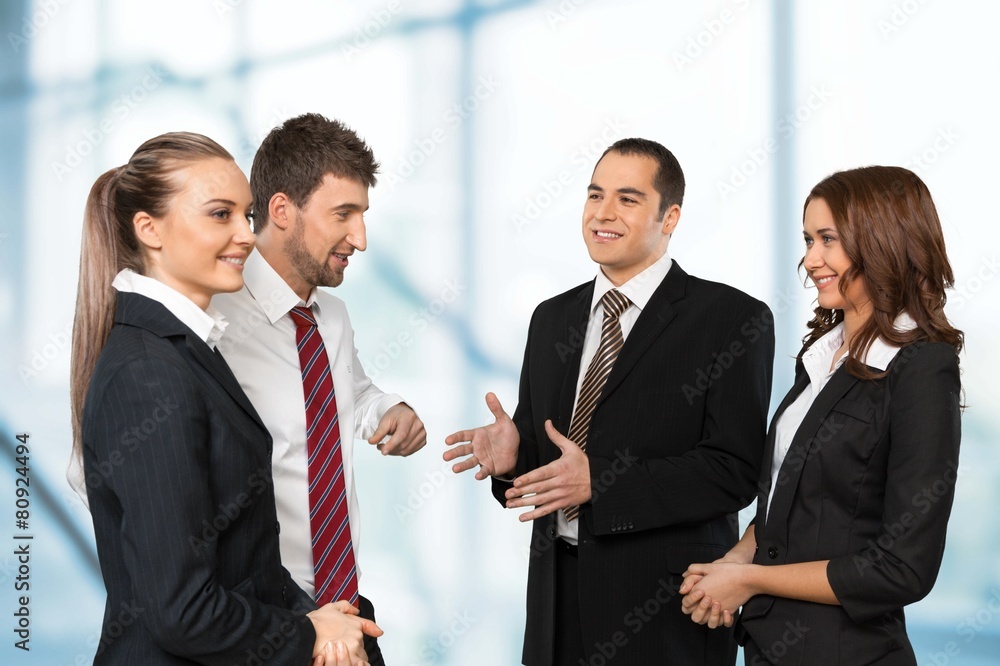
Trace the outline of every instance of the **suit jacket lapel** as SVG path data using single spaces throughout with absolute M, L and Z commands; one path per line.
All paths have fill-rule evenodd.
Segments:
M 761 530 L 765 524 L 765 515 L 768 497 L 770 491 L 773 468 L 773 460 L 776 435 L 775 427 L 779 419 L 784 412 L 799 396 L 809 384 L 809 376 L 801 367 L 801 361 L 796 362 L 796 379 L 792 387 L 787 393 L 773 415 L 768 429 L 761 472 L 761 479 L 758 485 L 758 501 L 756 523 Z
M 775 524 L 787 524 L 787 519 L 802 471 L 811 456 L 821 447 L 827 444 L 838 429 L 837 424 L 830 416 L 831 410 L 855 384 L 859 380 L 847 372 L 846 367 L 842 365 L 834 374 L 816 397 L 795 434 L 780 469 L 778 484 L 773 496 L 772 505 L 768 513 L 767 522 L 775 519 Z
M 217 350 L 213 351 L 205 342 L 197 338 L 189 332 L 185 337 L 186 345 L 196 360 L 217 379 L 224 389 L 261 428 L 267 431 L 267 429 L 223 357 Z
M 159 302 L 141 295 L 127 292 L 118 294 L 114 322 L 143 328 L 161 337 L 178 341 L 183 340 L 183 344 L 193 358 L 208 371 L 247 414 L 266 431 L 266 428 L 230 369 L 220 354 L 214 353 L 203 340 L 198 339 L 192 331 Z
M 577 383 L 579 378 L 582 354 L 590 316 L 590 306 L 593 299 L 594 283 L 592 282 L 588 288 L 583 289 L 567 311 L 564 326 L 568 339 L 565 343 L 569 350 L 563 362 L 565 372 L 560 392 L 558 416 L 559 422 L 554 424 L 558 430 L 564 434 L 568 433 L 575 404 Z
M 683 298 L 685 294 L 688 275 L 675 261 L 667 275 L 655 291 L 633 326 L 621 350 L 595 408 L 596 410 L 606 398 L 624 379 L 653 343 L 663 332 L 676 316 L 673 303 Z

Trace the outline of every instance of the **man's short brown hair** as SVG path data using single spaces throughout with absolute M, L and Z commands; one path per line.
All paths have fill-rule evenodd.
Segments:
M 367 144 L 351 129 L 339 121 L 329 119 L 317 113 L 308 113 L 288 120 L 271 131 L 263 141 L 254 158 L 250 181 L 253 196 L 254 232 L 258 233 L 267 224 L 269 203 L 274 194 L 282 191 L 296 206 L 304 207 L 312 193 L 319 188 L 326 174 L 358 181 L 370 187 L 375 185 L 379 165 Z

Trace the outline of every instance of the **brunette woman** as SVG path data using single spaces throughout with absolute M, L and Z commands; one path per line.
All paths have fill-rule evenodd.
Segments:
M 683 606 L 696 622 L 728 626 L 742 604 L 736 635 L 744 645 L 746 664 L 852 664 L 913 665 L 917 663 L 906 632 L 903 608 L 929 594 L 939 571 L 956 481 L 960 439 L 960 357 L 964 336 L 945 317 L 945 290 L 954 283 L 939 219 L 928 189 L 914 173 L 902 168 L 876 166 L 835 173 L 815 186 L 805 202 L 803 227 L 805 252 L 801 265 L 818 291 L 818 304 L 797 360 L 795 384 L 778 408 L 769 430 L 755 520 L 738 544 L 719 562 L 691 565 L 682 586 Z

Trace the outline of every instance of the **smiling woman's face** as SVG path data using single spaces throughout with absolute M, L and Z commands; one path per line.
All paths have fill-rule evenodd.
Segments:
M 170 201 L 168 212 L 161 218 L 149 218 L 145 228 L 140 221 L 141 213 L 136 215 L 137 234 L 147 247 L 147 273 L 183 294 L 205 309 L 213 294 L 240 290 L 243 285 L 243 265 L 255 242 L 248 217 L 252 206 L 252 197 L 247 178 L 233 161 L 222 158 L 210 158 L 184 165 L 170 176 L 180 188 Z
M 868 305 L 869 299 L 861 278 L 857 277 L 847 284 L 846 290 L 843 294 L 840 289 L 841 277 L 852 267 L 852 262 L 843 248 L 832 210 L 823 198 L 813 198 L 806 207 L 803 224 L 803 230 L 806 249 L 803 264 L 818 291 L 817 299 L 820 306 L 832 310 L 844 310 L 845 314 L 854 313 Z

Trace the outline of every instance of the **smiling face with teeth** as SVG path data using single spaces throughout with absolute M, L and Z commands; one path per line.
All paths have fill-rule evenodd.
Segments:
M 360 180 L 326 173 L 317 186 L 305 199 L 301 205 L 297 205 L 286 192 L 278 191 L 269 197 L 266 215 L 267 222 L 257 233 L 257 248 L 261 255 L 303 301 L 308 301 L 311 293 L 317 286 L 337 287 L 342 283 L 349 258 L 356 251 L 365 251 L 367 244 L 364 214 L 369 208 L 368 185 Z
M 670 237 L 680 217 L 680 208 L 676 203 L 660 214 L 660 195 L 653 184 L 658 170 L 657 161 L 645 155 L 625 155 L 611 150 L 600 160 L 594 170 L 583 215 L 583 235 L 591 258 L 602 267 L 604 273 L 617 287 L 623 284 L 659 259 L 667 249 Z
M 284 211 L 275 212 L 273 198 L 271 219 L 278 218 L 278 226 L 283 226 L 287 235 L 281 261 L 287 269 L 278 266 L 265 255 L 300 297 L 307 301 L 311 290 L 318 286 L 336 287 L 342 283 L 349 258 L 354 252 L 366 250 L 366 231 L 364 215 L 369 206 L 368 186 L 362 182 L 328 173 L 301 208 L 288 200 L 283 201 Z
M 802 265 L 817 288 L 817 300 L 820 307 L 831 310 L 843 310 L 846 319 L 865 315 L 871 305 L 862 278 L 851 270 L 853 263 L 842 245 L 833 214 L 827 202 L 821 198 L 813 198 L 805 209 L 803 228 L 806 250 Z
M 137 236 L 145 248 L 147 274 L 184 294 L 203 309 L 208 307 L 212 294 L 238 291 L 243 285 L 243 264 L 256 243 L 248 221 L 252 198 L 247 178 L 233 161 L 222 158 L 209 158 L 181 166 L 170 176 L 177 187 L 164 217 L 156 218 L 142 211 L 132 218 Z

